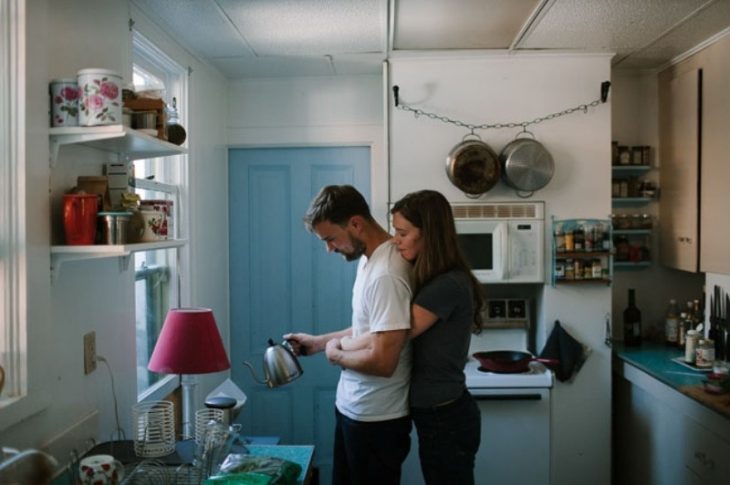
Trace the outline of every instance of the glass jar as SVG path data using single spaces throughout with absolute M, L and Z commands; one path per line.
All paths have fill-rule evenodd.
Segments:
M 600 279 L 602 276 L 602 266 L 601 259 L 599 258 L 595 258 L 592 263 L 591 267 L 592 277 L 594 279 Z
M 572 230 L 569 229 L 565 231 L 564 235 L 565 251 L 567 252 L 571 252 L 575 250 L 574 239 L 574 234 Z
M 686 333 L 685 340 L 685 362 L 690 363 L 694 363 L 696 356 L 696 350 L 699 337 L 699 332 L 693 329 L 689 329 Z
M 555 270 L 555 277 L 558 281 L 559 280 L 565 279 L 565 265 L 563 261 L 557 261 L 556 260 L 554 272 Z
M 712 368 L 715 357 L 714 341 L 710 339 L 700 339 L 697 344 L 695 355 L 695 366 L 699 368 Z
M 566 248 L 565 247 L 565 234 L 563 233 L 562 226 L 558 225 L 555 229 L 555 244 L 556 252 L 565 252 Z
M 578 226 L 573 232 L 574 251 L 584 251 L 585 249 L 584 242 L 585 244 L 585 234 L 583 226 Z
M 631 152 L 628 146 L 618 146 L 619 165 L 631 165 Z
M 566 260 L 565 261 L 564 271 L 565 279 L 568 280 L 574 280 L 575 278 L 574 265 L 573 259 L 568 259 Z
M 574 279 L 577 280 L 582 280 L 584 277 L 584 268 L 583 260 L 579 258 L 578 258 L 574 260 L 574 266 L 573 264 L 574 272 Z

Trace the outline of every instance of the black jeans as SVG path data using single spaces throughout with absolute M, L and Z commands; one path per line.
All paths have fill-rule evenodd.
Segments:
M 336 423 L 334 445 L 334 456 L 332 485 L 399 485 L 401 475 L 401 466 L 410 451 L 410 436 L 411 422 L 408 416 L 391 420 L 374 422 L 365 422 L 353 420 L 336 411 Z
M 455 401 L 445 405 L 432 408 L 411 408 L 411 415 L 418 434 L 420 464 L 425 482 L 432 485 L 446 485 L 450 484 L 467 485 L 474 484 L 473 470 L 476 453 L 479 447 L 481 435 L 481 418 L 478 404 L 466 390 L 463 395 Z

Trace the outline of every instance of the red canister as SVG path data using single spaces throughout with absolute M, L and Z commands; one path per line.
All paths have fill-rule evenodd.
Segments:
M 98 196 L 94 194 L 65 194 L 63 197 L 63 220 L 66 244 L 71 245 L 87 245 L 94 244 L 95 241 L 98 205 Z

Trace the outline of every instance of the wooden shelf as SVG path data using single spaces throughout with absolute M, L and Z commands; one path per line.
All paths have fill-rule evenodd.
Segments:
M 648 235 L 652 234 L 652 229 L 613 229 L 613 236 L 620 235 L 625 235 L 629 236 L 636 235 L 636 236 L 641 235 Z
M 120 245 L 56 245 L 51 247 L 51 273 L 54 280 L 58 278 L 62 264 L 66 262 L 85 260 L 120 257 L 120 270 L 127 270 L 130 255 L 136 252 L 157 250 L 181 247 L 187 243 L 187 239 L 176 239 L 151 242 Z
M 609 256 L 611 254 L 610 251 L 594 251 L 588 252 L 583 251 L 579 252 L 557 252 L 555 256 L 557 260 L 573 259 L 580 258 L 596 258 Z
M 611 279 L 599 278 L 595 279 L 575 279 L 571 280 L 567 279 L 556 279 L 555 282 L 557 284 L 580 284 L 599 283 L 611 285 Z
M 107 125 L 92 127 L 65 127 L 49 128 L 51 155 L 50 159 L 51 167 L 55 166 L 60 147 L 64 145 L 79 144 L 119 155 L 128 161 L 140 159 L 177 155 L 187 153 L 187 149 L 181 147 L 134 129 L 120 125 Z
M 656 199 L 649 197 L 619 197 L 617 198 L 612 198 L 612 205 L 617 206 L 631 206 L 644 205 Z

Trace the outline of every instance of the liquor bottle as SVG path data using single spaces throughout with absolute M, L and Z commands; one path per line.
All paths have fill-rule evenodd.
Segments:
M 670 299 L 665 319 L 665 343 L 669 346 L 677 346 L 679 338 L 679 314 L 677 304 L 675 299 Z
M 636 346 L 641 345 L 642 334 L 641 323 L 641 312 L 637 307 L 635 301 L 635 289 L 632 288 L 628 290 L 628 305 L 623 314 L 624 344 L 628 346 Z

